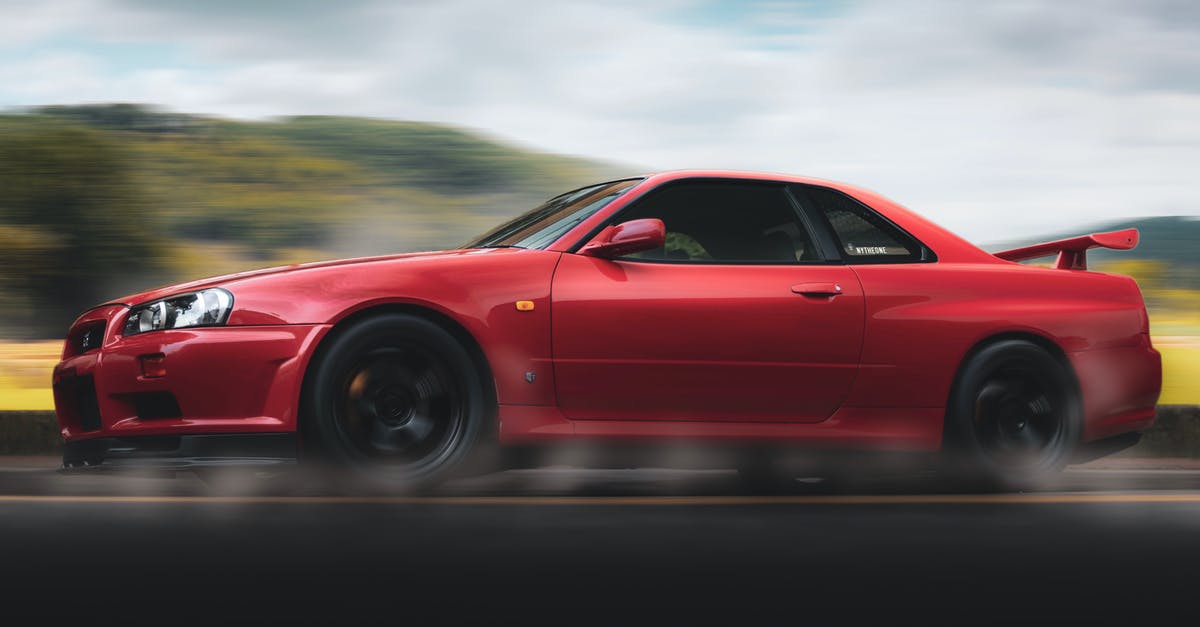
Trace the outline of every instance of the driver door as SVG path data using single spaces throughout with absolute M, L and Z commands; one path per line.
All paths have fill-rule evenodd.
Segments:
M 643 218 L 661 218 L 668 229 L 664 248 L 613 260 L 565 253 L 554 275 L 552 327 L 555 376 L 559 404 L 568 418 L 579 420 L 814 422 L 826 419 L 840 406 L 857 371 L 864 323 L 864 300 L 857 276 L 847 266 L 823 263 L 804 216 L 783 186 L 762 182 L 693 180 L 672 183 L 651 192 L 621 212 L 614 223 Z

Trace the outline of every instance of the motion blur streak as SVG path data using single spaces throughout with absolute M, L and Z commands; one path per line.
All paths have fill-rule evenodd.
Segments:
M 214 497 L 180 496 L 157 497 L 149 496 L 56 496 L 0 495 L 0 503 L 91 503 L 114 504 L 164 503 L 179 504 L 257 504 L 352 505 L 356 504 L 509 506 L 578 505 L 613 506 L 670 506 L 806 505 L 973 504 L 1061 504 L 1084 503 L 1200 503 L 1200 493 L 1039 494 L 886 495 L 766 496 L 699 496 L 585 497 Z

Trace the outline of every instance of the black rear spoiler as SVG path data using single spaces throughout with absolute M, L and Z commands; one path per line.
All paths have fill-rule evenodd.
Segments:
M 1117 231 L 1098 233 L 1050 242 L 994 253 L 997 258 L 1015 262 L 1058 254 L 1055 269 L 1087 270 L 1086 251 L 1092 248 L 1101 247 L 1120 250 L 1128 250 L 1137 246 L 1139 239 L 1139 233 L 1136 227 Z

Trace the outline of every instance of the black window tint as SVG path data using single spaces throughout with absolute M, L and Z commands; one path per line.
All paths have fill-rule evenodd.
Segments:
M 658 218 L 664 222 L 667 233 L 665 246 L 659 249 L 628 256 L 633 259 L 727 263 L 794 263 L 798 261 L 816 261 L 820 258 L 808 231 L 801 222 L 783 187 L 778 185 L 734 182 L 690 181 L 670 184 L 647 195 L 617 217 L 617 222 L 646 218 Z
M 922 246 L 872 210 L 848 196 L 830 189 L 815 187 L 808 187 L 798 190 L 797 195 L 808 199 L 825 217 L 836 239 L 839 252 L 843 258 L 852 263 L 917 261 L 922 259 Z

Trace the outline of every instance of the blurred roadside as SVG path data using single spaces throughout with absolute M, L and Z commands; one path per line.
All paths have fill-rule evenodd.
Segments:
M 62 340 L 48 340 L 24 342 L 0 342 L 0 411 L 23 410 L 53 410 L 53 398 L 50 386 L 51 373 L 54 365 L 59 359 L 62 349 Z
M 571 157 L 538 153 L 449 127 L 422 123 L 336 117 L 298 117 L 269 121 L 233 121 L 162 112 L 137 105 L 90 105 L 73 107 L 44 107 L 24 113 L 0 115 L 0 339 L 60 338 L 77 313 L 94 304 L 159 285 L 252 268 L 325 259 L 454 247 L 501 221 L 570 188 L 630 173 L 627 169 Z

